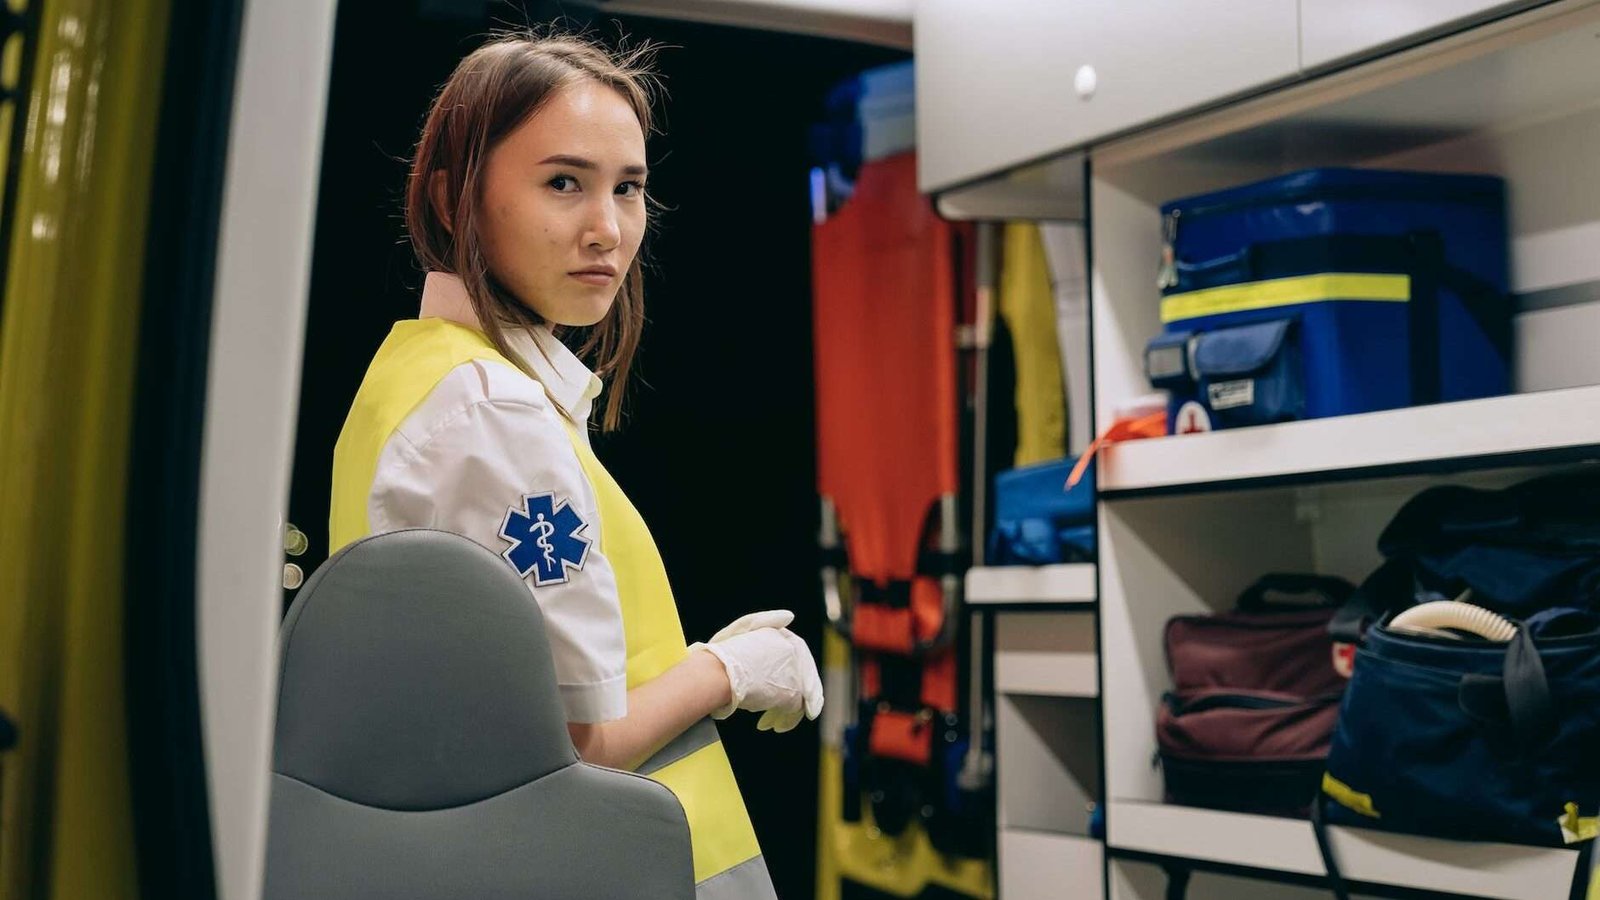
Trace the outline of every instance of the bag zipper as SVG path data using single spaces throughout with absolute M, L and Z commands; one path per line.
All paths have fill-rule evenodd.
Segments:
M 1175 244 L 1179 219 L 1182 210 L 1174 209 L 1163 215 L 1162 231 L 1163 239 L 1161 265 L 1158 273 L 1157 288 L 1163 290 L 1178 286 L 1178 275 L 1175 254 Z
M 1216 709 L 1269 710 L 1318 705 L 1339 700 L 1340 694 L 1303 698 L 1282 698 L 1236 693 L 1226 693 L 1210 694 L 1184 701 L 1180 700 L 1175 692 L 1167 692 L 1163 699 L 1172 715 L 1177 716 Z

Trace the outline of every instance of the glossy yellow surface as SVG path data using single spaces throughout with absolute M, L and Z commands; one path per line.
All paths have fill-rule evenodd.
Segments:
M 123 525 L 145 234 L 168 11 L 166 0 L 32 0 L 42 2 L 12 236 L 0 323 L 0 703 L 19 723 L 23 743 L 5 759 L 0 828 L 0 898 L 131 898 L 137 895 L 123 697 Z

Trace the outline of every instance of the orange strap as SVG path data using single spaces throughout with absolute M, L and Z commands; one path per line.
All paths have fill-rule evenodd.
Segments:
M 913 610 L 909 608 L 897 608 L 875 603 L 857 603 L 852 614 L 852 641 L 860 648 L 907 655 L 911 654 L 915 648 Z
M 912 581 L 909 606 L 914 620 L 916 638 L 920 641 L 930 641 L 937 636 L 943 625 L 944 617 L 944 597 L 938 578 L 919 576 Z
M 873 716 L 869 741 L 869 752 L 874 756 L 891 758 L 926 766 L 931 758 L 932 737 L 934 730 L 932 718 L 926 714 L 881 710 Z
M 860 665 L 862 697 L 870 699 L 879 697 L 882 692 L 882 682 L 880 669 L 875 658 L 867 657 L 861 660 Z
M 1159 412 L 1132 419 L 1118 419 L 1108 429 L 1095 439 L 1073 468 L 1065 487 L 1070 490 L 1079 483 L 1088 466 L 1101 449 L 1110 444 L 1130 440 L 1166 436 L 1166 412 Z

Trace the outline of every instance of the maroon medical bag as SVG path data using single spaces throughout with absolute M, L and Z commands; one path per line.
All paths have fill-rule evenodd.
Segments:
M 1328 622 L 1354 589 L 1347 581 L 1329 576 L 1276 574 L 1263 577 L 1243 593 L 1234 612 L 1173 617 L 1166 626 L 1165 649 L 1174 687 L 1159 709 L 1156 731 L 1168 802 L 1236 811 L 1303 816 L 1318 791 L 1346 680 L 1336 668 Z

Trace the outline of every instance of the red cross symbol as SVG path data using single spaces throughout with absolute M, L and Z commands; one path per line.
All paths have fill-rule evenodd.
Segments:
M 1179 434 L 1190 434 L 1211 431 L 1211 424 L 1206 410 L 1198 402 L 1190 401 L 1181 407 L 1177 416 L 1175 432 Z

